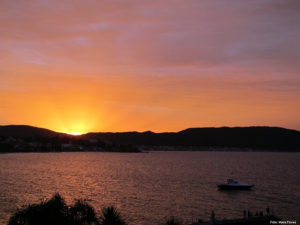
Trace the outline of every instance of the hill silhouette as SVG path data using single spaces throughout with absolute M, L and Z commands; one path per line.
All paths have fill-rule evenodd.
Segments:
M 200 128 L 191 128 L 176 132 L 155 133 L 150 131 L 144 132 L 115 132 L 117 133 L 108 132 L 90 133 L 75 137 L 71 135 L 60 133 L 45 129 L 27 126 L 10 125 L 12 126 L 0 126 L 0 137 L 20 137 L 26 138 L 30 137 L 57 138 L 68 141 L 75 141 L 82 143 L 87 142 L 92 140 L 96 140 L 102 143 L 106 143 L 120 145 L 130 145 L 148 147 L 150 149 L 154 146 L 169 146 L 177 148 L 184 147 L 194 147 L 195 150 L 200 150 L 200 147 L 208 148 L 230 148 L 264 150 L 295 151 L 300 151 L 300 131 L 276 127 L 240 127 Z
M 276 127 L 235 127 L 231 128 L 227 127 L 223 127 L 219 128 L 191 128 L 177 132 L 156 133 L 148 131 L 149 132 L 141 132 L 105 133 L 91 133 L 84 135 L 88 137 L 97 138 L 102 140 L 126 144 L 153 146 L 191 146 L 198 147 L 196 146 L 222 148 L 246 148 L 268 150 L 268 149 L 279 150 L 289 150 L 296 151 L 300 150 L 300 133 L 299 131 Z
M 55 132 L 51 130 L 47 129 L 30 126 L 24 125 L 9 125 L 5 126 L 0 126 L 0 136 L 22 137 L 28 137 L 37 136 L 46 137 L 50 137 L 58 135 L 62 135 L 62 136 L 66 135 L 66 134 Z

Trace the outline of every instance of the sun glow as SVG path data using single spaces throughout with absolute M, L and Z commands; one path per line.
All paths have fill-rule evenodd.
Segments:
M 100 118 L 101 117 L 99 110 L 92 106 L 95 105 L 84 99 L 80 100 L 78 96 L 72 95 L 74 96 L 65 96 L 55 103 L 51 108 L 47 107 L 43 107 L 49 109 L 44 113 L 50 115 L 43 118 L 50 118 L 45 125 L 45 127 L 49 127 L 50 129 L 55 131 L 72 135 L 80 135 L 88 133 L 94 131 L 98 131 L 104 123 L 103 118 L 101 124 L 99 124 Z M 72 100 L 77 99 L 77 103 Z
M 57 131 L 64 133 L 65 133 L 76 136 L 80 135 L 85 134 L 92 131 L 94 126 L 94 121 L 91 119 L 87 119 L 90 117 L 83 118 L 85 117 L 79 119 L 81 120 L 79 121 L 78 122 L 79 118 L 73 118 L 65 119 L 64 122 L 64 126 L 60 129 Z
M 69 132 L 71 133 L 66 133 L 71 135 L 78 136 L 84 134 L 83 132 Z

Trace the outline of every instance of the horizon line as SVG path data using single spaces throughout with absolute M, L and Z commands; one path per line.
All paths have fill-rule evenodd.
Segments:
M 30 125 L 22 124 L 13 124 L 1 125 L 0 123 L 0 127 L 11 126 L 20 126 L 29 127 L 47 130 L 52 132 L 69 135 L 74 136 L 81 136 L 93 133 L 134 133 L 132 132 L 140 133 L 144 133 L 149 132 L 158 134 L 161 133 L 177 133 L 185 130 L 192 129 L 199 129 L 212 128 L 216 129 L 225 128 L 248 128 L 259 127 L 264 128 L 262 127 L 274 128 L 278 128 L 282 129 L 291 130 L 295 131 L 300 132 L 300 130 L 283 127 L 277 126 L 261 125 L 241 126 L 219 126 L 213 127 L 215 126 L 208 127 L 210 126 L 202 127 L 189 127 L 175 131 L 166 131 L 158 132 L 150 130 L 139 131 L 135 130 L 121 131 L 93 131 L 85 133 L 73 132 L 69 133 L 67 132 L 57 131 L 47 128 Z

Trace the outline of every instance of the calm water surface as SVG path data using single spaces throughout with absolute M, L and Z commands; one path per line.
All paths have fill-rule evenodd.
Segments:
M 128 222 L 133 225 L 142 224 L 158 224 L 173 215 L 187 222 L 200 218 L 209 219 L 211 210 L 215 210 L 216 218 L 225 218 L 242 217 L 244 209 L 249 209 L 255 212 L 269 207 L 278 215 L 286 219 L 300 221 L 300 153 L 218 152 L 152 152 L 135 154 L 117 153 L 56 153 L 0 154 L 0 224 L 6 224 L 10 214 L 14 212 L 16 208 L 28 203 L 37 203 L 42 199 L 51 197 L 55 192 L 59 192 L 66 199 L 67 203 L 72 203 L 74 199 L 82 198 L 88 201 L 99 212 L 102 207 L 106 206 L 115 205 Z M 226 192 L 217 190 L 216 185 L 228 178 L 234 178 L 241 182 L 255 184 L 255 189 L 251 191 Z

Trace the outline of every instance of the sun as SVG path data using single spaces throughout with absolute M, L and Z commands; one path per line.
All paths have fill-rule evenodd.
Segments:
M 84 134 L 84 132 L 67 132 L 67 134 L 75 136 L 78 136 Z
M 71 135 L 75 136 L 79 136 L 87 133 L 90 132 L 90 129 L 82 125 L 81 126 L 77 125 L 78 126 L 70 126 L 62 130 L 61 131 L 61 132 Z
M 89 126 L 88 126 L 84 123 L 72 123 L 74 124 L 64 127 L 66 128 L 60 129 L 60 132 L 75 136 L 79 136 L 87 133 L 91 131 L 93 129 Z

